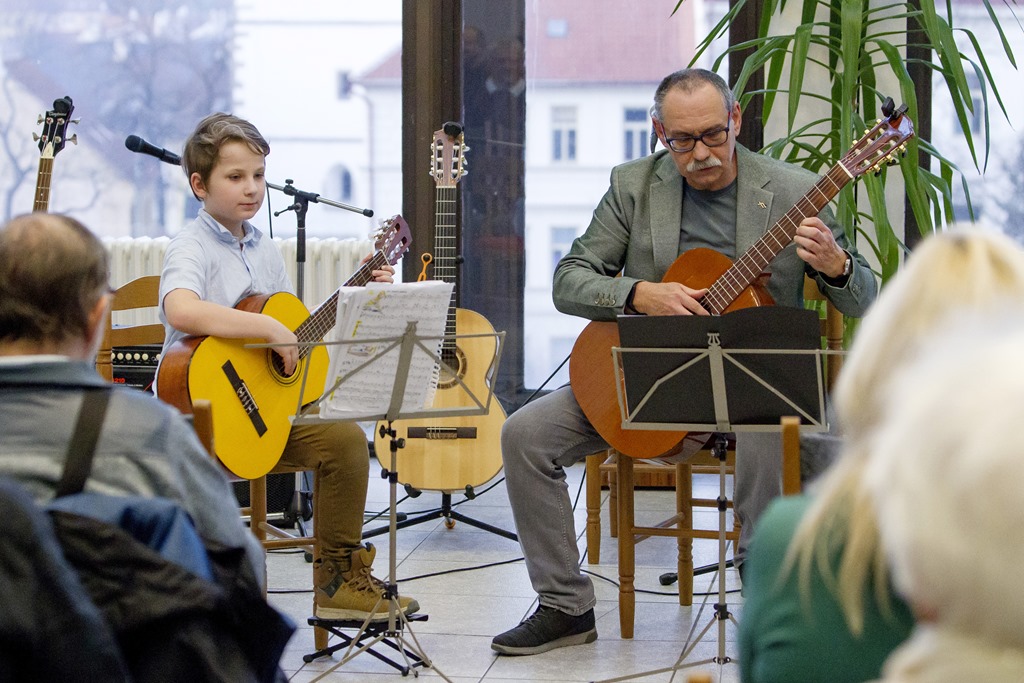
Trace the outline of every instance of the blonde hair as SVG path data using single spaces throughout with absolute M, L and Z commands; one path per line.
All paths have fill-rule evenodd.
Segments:
M 927 237 L 913 253 L 864 318 L 835 390 L 835 406 L 845 441 L 840 458 L 819 481 L 814 501 L 796 531 L 787 554 L 783 575 L 797 568 L 804 594 L 808 596 L 812 566 L 816 569 L 836 596 L 851 632 L 859 636 L 864 626 L 864 590 L 872 576 L 875 599 L 885 613 L 889 608 L 888 574 L 879 541 L 879 533 L 873 506 L 863 484 L 863 472 L 870 453 L 869 438 L 884 417 L 883 400 L 892 386 L 892 374 L 926 348 L 937 329 L 963 310 L 995 311 L 1006 297 L 1024 300 L 1024 251 L 1013 240 L 997 232 L 974 227 L 962 227 Z M 833 571 L 831 559 L 839 552 L 838 571 Z
M 967 324 L 943 333 L 940 342 L 901 372 L 899 385 L 886 400 L 893 408 L 876 433 L 872 454 L 864 468 L 864 487 L 872 496 L 880 526 L 881 543 L 891 567 L 894 586 L 924 618 L 940 626 L 1004 647 L 1024 648 L 1024 595 L 1019 589 L 1019 568 L 1024 562 L 1024 545 L 1017 540 L 1024 523 L 1024 507 L 1019 503 L 1020 483 L 1024 476 L 1024 436 L 1017 428 L 1024 399 L 1024 366 L 1019 361 L 1024 342 L 1024 314 L 1018 298 L 997 314 L 966 316 Z

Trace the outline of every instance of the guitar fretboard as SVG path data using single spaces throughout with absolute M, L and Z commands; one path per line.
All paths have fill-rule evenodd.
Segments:
M 446 321 L 445 339 L 442 345 L 446 348 L 456 345 L 452 337 L 456 334 L 456 292 L 457 254 L 455 213 L 456 209 L 456 189 L 454 185 L 439 185 L 436 189 L 435 216 L 435 238 L 433 267 L 436 279 L 454 284 Z
M 787 213 L 716 280 L 702 300 L 705 308 L 714 315 L 719 315 L 748 287 L 757 280 L 771 261 L 793 240 L 798 226 L 805 218 L 817 215 L 854 176 L 840 162 L 831 168 Z
M 49 207 L 50 189 L 53 165 L 53 157 L 41 157 L 39 163 L 33 212 L 47 212 Z
M 339 290 L 335 292 L 315 310 L 309 316 L 295 331 L 297 340 L 302 343 L 309 343 L 321 340 L 336 324 Z M 373 280 L 372 271 L 382 269 L 388 262 L 386 255 L 381 251 L 376 251 L 370 259 L 364 263 L 342 286 L 362 286 Z M 304 358 L 310 351 L 312 347 L 303 347 L 300 351 L 299 358 Z

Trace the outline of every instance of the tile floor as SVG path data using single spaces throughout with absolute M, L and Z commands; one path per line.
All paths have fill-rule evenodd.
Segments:
M 461 522 L 447 530 L 440 518 L 400 530 L 396 533 L 396 572 L 400 593 L 415 596 L 428 620 L 413 623 L 403 638 L 417 642 L 435 668 L 414 670 L 421 679 L 465 682 L 556 681 L 568 683 L 609 679 L 684 683 L 693 672 L 711 673 L 713 680 L 731 683 L 740 680 L 736 664 L 708 664 L 650 675 L 642 673 L 675 665 L 694 626 L 696 634 L 710 623 L 711 627 L 683 663 L 706 661 L 718 654 L 718 624 L 712 620 L 712 605 L 717 599 L 717 582 L 712 587 L 713 572 L 696 578 L 695 592 L 714 590 L 712 598 L 695 597 L 694 607 L 679 607 L 674 585 L 661 587 L 658 576 L 675 570 L 675 547 L 672 538 L 651 538 L 636 546 L 636 586 L 637 594 L 635 637 L 629 641 L 619 638 L 616 540 L 608 536 L 607 502 L 603 503 L 601 565 L 583 564 L 593 574 L 598 596 L 596 611 L 599 639 L 592 644 L 560 649 L 529 657 L 498 657 L 490 648 L 490 639 L 530 614 L 537 604 L 516 542 Z M 281 664 L 290 680 L 304 683 L 313 680 L 367 682 L 402 681 L 402 673 L 364 652 L 327 673 L 341 661 L 343 651 L 305 663 L 302 656 L 315 651 L 312 628 L 306 623 L 311 611 L 311 567 L 299 553 L 273 553 L 268 559 L 270 601 L 301 626 L 290 642 Z M 500 473 L 491 489 L 455 508 L 467 516 L 514 532 L 506 491 Z M 666 517 L 675 504 L 671 491 L 645 491 L 637 493 L 637 521 L 647 523 Z M 584 470 L 582 462 L 569 470 L 568 482 L 573 498 L 580 491 L 575 518 L 582 553 L 586 550 L 584 493 L 580 490 Z M 386 511 L 389 499 L 388 483 L 376 476 L 376 462 L 372 464 L 367 508 Z M 441 494 L 425 492 L 418 498 L 402 501 L 404 490 L 398 488 L 398 511 L 409 514 L 438 507 Z M 374 573 L 386 579 L 389 563 L 389 540 L 386 534 L 369 539 L 379 548 Z M 695 542 L 695 566 L 717 563 L 717 540 Z M 698 474 L 695 485 L 703 494 L 717 495 L 718 477 Z M 727 621 L 725 655 L 736 656 L 735 625 Z M 716 512 L 697 512 L 698 524 L 715 529 Z M 728 594 L 728 602 L 738 620 L 742 601 L 738 589 Z M 737 589 L 739 582 L 734 569 L 726 570 L 726 588 Z M 385 518 L 366 525 L 369 530 L 387 523 Z M 382 643 L 377 649 L 392 654 Z

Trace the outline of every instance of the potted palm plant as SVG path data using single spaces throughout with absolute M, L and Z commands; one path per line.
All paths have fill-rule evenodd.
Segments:
M 970 124 L 979 88 L 971 89 L 967 73 L 977 77 L 985 113 L 993 100 L 1006 117 L 1006 111 L 983 48 L 972 31 L 954 25 L 952 0 L 940 12 L 932 0 L 763 0 L 757 37 L 728 47 L 715 61 L 715 70 L 729 55 L 742 54 L 745 61 L 733 87 L 744 108 L 754 97 L 762 98 L 762 124 L 783 122 L 784 134 L 765 146 L 764 152 L 822 172 L 833 166 L 878 116 L 886 95 L 906 103 L 911 120 L 918 121 L 919 107 L 931 104 L 918 101 L 909 63 L 918 64 L 936 82 L 944 84 L 976 167 L 983 168 L 988 156 L 989 124 L 987 114 L 977 140 Z M 953 219 L 953 183 L 961 182 L 970 208 L 969 189 L 960 170 L 933 141 L 916 137 L 910 144 L 906 159 L 900 165 L 907 202 L 922 233 L 939 230 Z M 842 224 L 855 227 L 849 239 L 868 243 L 876 258 L 883 283 L 897 270 L 904 246 L 901 230 L 894 229 L 885 191 L 887 171 L 876 177 L 870 176 L 843 189 L 836 199 L 836 214 Z M 732 0 L 728 11 L 698 46 L 694 63 L 726 33 L 749 0 Z M 1001 50 L 1016 69 L 1012 50 L 990 0 L 981 0 L 1000 38 L 1000 45 L 985 45 L 987 49 Z M 763 73 L 764 89 L 748 89 L 752 74 Z M 1018 0 L 1004 0 L 1000 11 L 1013 10 Z M 916 60 L 907 54 L 932 55 L 932 59 Z M 957 34 L 968 47 L 958 47 Z

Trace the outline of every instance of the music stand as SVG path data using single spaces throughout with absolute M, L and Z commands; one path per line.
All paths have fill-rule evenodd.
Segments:
M 321 398 L 307 406 L 298 405 L 291 423 L 319 423 L 334 419 L 340 421 L 384 420 L 388 428 L 381 426 L 382 436 L 390 436 L 390 466 L 383 473 L 389 481 L 389 568 L 385 591 L 371 611 L 371 616 L 384 601 L 388 604 L 387 627 L 381 628 L 368 617 L 362 623 L 315 618 L 308 619 L 311 625 L 322 627 L 336 634 L 338 628 L 357 628 L 357 633 L 343 644 L 346 648 L 341 660 L 312 681 L 320 680 L 362 652 L 367 652 L 398 669 L 404 675 L 417 667 L 433 669 L 444 681 L 451 681 L 435 667 L 418 642 L 410 626 L 410 621 L 426 621 L 426 615 L 405 615 L 399 608 L 396 574 L 397 562 L 397 451 L 405 445 L 392 427 L 394 420 L 424 417 L 472 416 L 486 414 L 493 396 L 492 388 L 485 399 L 475 396 L 470 388 L 458 380 L 474 403 L 475 407 L 431 408 L 404 408 L 410 368 L 414 363 L 414 354 L 424 354 L 435 363 L 444 363 L 435 350 L 443 336 L 420 336 L 416 334 L 417 322 L 408 321 L 403 335 L 395 337 L 295 344 L 303 348 L 317 346 L 382 344 L 379 350 L 356 367 L 329 382 Z M 387 409 L 376 412 L 368 408 L 365 413 L 343 418 L 325 418 L 312 415 L 328 396 L 342 387 L 356 375 L 379 363 L 397 346 L 398 352 L 393 384 Z M 376 643 L 385 643 L 404 659 L 404 667 L 371 649 Z M 337 651 L 338 647 L 329 647 L 303 657 L 306 662 Z M 494 362 L 499 363 L 504 333 L 491 334 L 496 340 Z M 304 388 L 309 370 L 308 362 L 301 381 Z M 270 347 L 279 345 L 253 344 L 246 347 Z M 453 339 L 476 335 L 453 335 Z M 420 355 L 415 362 L 423 362 Z M 412 642 L 404 637 L 407 632 Z
M 799 414 L 811 432 L 826 430 L 823 374 L 821 370 L 820 328 L 816 311 L 781 307 L 748 308 L 719 316 L 619 316 L 620 347 L 612 348 L 623 429 L 683 430 L 715 433 L 713 453 L 719 462 L 718 597 L 713 616 L 692 642 L 687 643 L 673 666 L 604 681 L 610 683 L 707 664 L 725 664 L 737 661 L 725 654 L 725 620 L 735 621 L 728 608 L 725 588 L 726 506 L 725 432 L 779 431 L 781 418 Z M 717 656 L 687 664 L 683 663 L 716 622 L 718 626 Z M 620 530 L 620 534 L 633 533 L 629 528 Z

